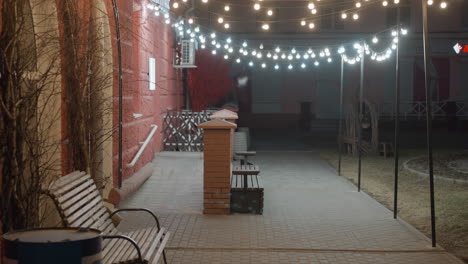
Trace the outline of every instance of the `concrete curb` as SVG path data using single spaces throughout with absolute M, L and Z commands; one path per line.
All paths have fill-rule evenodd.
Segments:
M 117 206 L 120 202 L 124 200 L 137 191 L 146 181 L 152 175 L 154 167 L 152 163 L 149 163 L 143 167 L 137 172 L 128 179 L 126 180 L 122 183 L 122 187 L 120 189 L 114 188 L 114 189 L 117 193 L 118 198 L 114 199 L 117 201 L 111 201 L 113 204 Z
M 418 175 L 422 177 L 429 177 L 429 174 L 427 173 L 421 172 L 417 170 L 410 168 L 408 164 L 413 161 L 420 158 L 425 157 L 423 156 L 420 156 L 406 160 L 403 164 L 403 168 L 408 171 Z M 434 175 L 434 178 L 437 179 L 441 180 L 448 181 L 465 184 L 468 183 L 468 181 L 464 180 L 449 178 L 443 177 L 438 175 Z

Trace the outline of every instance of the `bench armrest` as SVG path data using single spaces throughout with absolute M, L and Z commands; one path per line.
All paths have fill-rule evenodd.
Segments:
M 127 236 L 121 235 L 106 235 L 102 237 L 104 240 L 107 239 L 123 239 L 128 241 L 134 246 L 137 251 L 139 260 L 139 263 L 144 264 L 144 262 L 142 258 L 141 251 L 137 243 L 131 238 Z
M 155 219 L 158 230 L 159 233 L 160 229 L 161 229 L 159 220 L 157 217 L 151 210 L 144 208 L 131 208 L 125 209 L 125 208 L 123 209 L 118 209 L 114 211 L 110 214 L 110 218 L 111 217 L 116 214 L 120 212 L 144 212 L 148 213 Z

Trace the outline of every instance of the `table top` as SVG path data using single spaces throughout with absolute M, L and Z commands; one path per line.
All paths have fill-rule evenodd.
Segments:
M 236 155 L 245 156 L 255 156 L 256 154 L 256 152 L 252 151 L 239 151 L 235 153 Z
M 93 229 L 66 228 L 65 228 L 49 228 L 45 229 L 38 229 L 24 230 L 13 232 L 8 233 L 3 236 L 4 238 L 10 241 L 16 241 L 30 243 L 55 243 L 76 241 L 80 241 L 84 240 L 93 239 L 101 236 L 101 232 L 97 230 Z

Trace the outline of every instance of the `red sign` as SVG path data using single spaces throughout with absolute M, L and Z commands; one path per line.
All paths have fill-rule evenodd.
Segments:
M 468 45 L 462 45 L 458 43 L 453 47 L 454 51 L 458 54 L 463 53 L 468 53 Z

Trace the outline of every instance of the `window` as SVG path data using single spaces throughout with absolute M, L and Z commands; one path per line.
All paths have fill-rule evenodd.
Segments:
M 321 8 L 320 11 L 324 16 L 321 17 L 320 22 L 320 30 L 332 30 L 333 28 L 333 20 L 334 16 L 327 15 L 330 14 L 334 11 L 333 10 L 332 8 Z
M 461 9 L 462 25 L 463 28 L 468 28 L 468 1 L 465 1 L 463 5 L 463 8 Z
M 402 24 L 403 25 L 407 27 L 411 26 L 411 9 L 410 5 L 403 5 L 401 6 L 400 7 L 400 20 Z M 395 26 L 397 23 L 397 17 L 398 7 L 389 7 L 391 8 L 387 8 L 387 12 L 386 16 L 387 20 L 387 27 Z
M 339 10 L 336 8 L 322 8 L 320 11 L 324 16 L 321 17 L 320 22 L 320 29 L 323 30 L 339 30 L 344 29 L 344 22 L 338 14 L 339 14 Z M 336 14 L 334 15 L 329 15 L 331 14 Z

